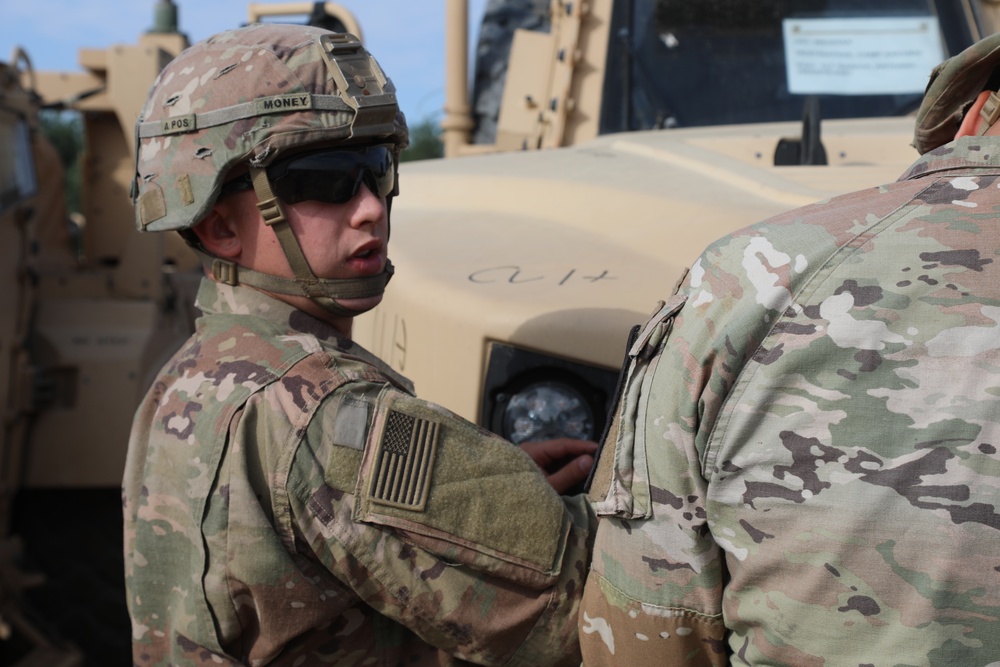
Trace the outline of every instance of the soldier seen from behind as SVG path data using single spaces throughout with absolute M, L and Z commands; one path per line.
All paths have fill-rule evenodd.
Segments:
M 393 270 L 387 258 L 390 204 L 397 191 L 397 162 L 408 135 L 391 83 L 356 38 L 315 28 L 274 24 L 243 27 L 195 44 L 169 64 L 154 83 L 137 126 L 136 218 L 142 232 L 179 230 L 202 255 L 207 270 L 196 301 L 203 313 L 195 333 L 158 375 L 135 418 L 124 478 L 126 579 L 136 665 L 520 665 L 579 664 L 576 615 L 589 558 L 592 515 L 584 498 L 557 494 L 585 477 L 594 444 L 565 440 L 529 445 L 530 454 L 435 405 L 417 399 L 409 382 L 350 340 L 352 318 L 378 304 Z M 538 466 L 570 459 L 547 480 Z
M 897 182 L 810 205 L 726 236 L 709 247 L 635 340 L 612 435 L 604 443 L 591 493 L 601 518 L 580 618 L 584 665 L 984 666 L 1000 661 L 1000 129 L 1000 35 L 993 35 L 935 69 L 917 120 L 915 146 L 923 156 Z

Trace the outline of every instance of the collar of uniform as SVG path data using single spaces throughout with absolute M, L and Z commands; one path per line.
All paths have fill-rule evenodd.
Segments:
M 376 368 L 396 386 L 412 395 L 415 391 L 412 382 L 394 370 L 379 358 L 351 340 L 343 337 L 334 327 L 303 312 L 286 303 L 253 288 L 242 286 L 233 286 L 203 277 L 194 303 L 204 314 L 243 315 L 255 317 L 271 323 L 279 330 L 288 335 L 305 334 L 316 338 L 322 347 L 337 354 L 354 357 Z
M 899 180 L 903 181 L 921 177 L 933 172 L 969 168 L 1000 168 L 1000 137 L 984 136 L 966 136 L 929 151 L 917 160 Z

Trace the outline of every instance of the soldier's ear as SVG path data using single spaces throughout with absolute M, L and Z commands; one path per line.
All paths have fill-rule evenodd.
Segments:
M 216 203 L 207 215 L 192 228 L 204 248 L 211 254 L 224 259 L 237 259 L 242 251 L 242 244 L 233 219 L 225 205 Z
M 972 136 L 976 135 L 980 121 L 980 112 L 989 98 L 991 91 L 986 90 L 980 93 L 979 95 L 967 111 L 955 136 L 956 139 L 966 136 Z

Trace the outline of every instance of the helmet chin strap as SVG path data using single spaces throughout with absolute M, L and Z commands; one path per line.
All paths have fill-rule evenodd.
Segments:
M 983 136 L 1000 118 L 1000 92 L 996 91 L 992 91 L 980 111 L 980 116 L 976 131 L 976 136 Z
M 307 297 L 328 312 L 341 317 L 352 317 L 367 312 L 371 308 L 357 309 L 348 308 L 339 303 L 337 299 L 355 299 L 381 296 L 394 271 L 392 264 L 387 259 L 384 271 L 374 276 L 344 279 L 324 279 L 316 277 L 309 266 L 300 245 L 288 223 L 281 203 L 273 193 L 265 169 L 251 167 L 250 172 L 253 185 L 264 222 L 273 230 L 295 277 L 290 279 L 263 273 L 239 266 L 232 262 L 215 257 L 210 257 L 213 277 L 218 281 L 233 285 L 243 284 L 278 294 Z

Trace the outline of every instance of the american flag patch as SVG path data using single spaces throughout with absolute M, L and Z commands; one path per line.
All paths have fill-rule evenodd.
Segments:
M 437 422 L 418 418 L 390 410 L 380 444 L 369 493 L 372 501 L 380 504 L 412 510 L 422 511 L 425 506 L 429 489 L 429 481 L 434 462 L 439 426 Z

